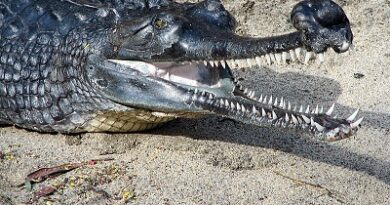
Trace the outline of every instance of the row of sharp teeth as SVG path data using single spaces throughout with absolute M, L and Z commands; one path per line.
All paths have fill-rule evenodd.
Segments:
M 223 99 L 215 100 L 215 96 L 211 93 L 207 94 L 204 92 L 199 92 L 196 88 L 193 96 L 202 102 L 217 103 L 220 107 L 224 107 L 230 110 L 236 110 L 242 113 L 246 113 L 256 115 L 261 115 L 261 117 L 266 117 L 273 121 L 280 119 L 282 119 L 287 123 L 292 123 L 297 126 L 304 122 L 312 127 L 314 127 L 320 132 L 326 131 L 324 130 L 327 128 L 314 121 L 313 117 L 308 117 L 305 115 L 314 114 L 323 114 L 324 110 L 322 105 L 320 109 L 318 105 L 313 109 L 311 110 L 309 105 L 304 111 L 304 106 L 300 106 L 299 111 L 296 105 L 292 109 L 291 102 L 286 102 L 282 97 L 279 102 L 277 98 L 273 99 L 272 95 L 268 98 L 262 95 L 258 98 L 255 97 L 255 92 L 245 89 L 244 93 L 249 97 L 263 104 L 280 108 L 295 112 L 295 115 L 291 113 L 290 114 L 286 113 L 284 117 L 277 116 L 276 112 L 272 110 L 271 112 L 266 112 L 265 108 L 261 108 L 260 112 L 253 104 L 251 110 L 244 105 L 237 102 L 232 102 L 227 99 Z M 361 124 L 363 117 L 354 122 L 353 121 L 356 117 L 360 109 L 357 109 L 353 114 L 346 119 L 350 124 L 351 129 L 357 128 Z M 325 114 L 329 116 L 333 113 L 335 107 L 334 103 L 325 113 Z M 336 128 L 328 133 L 334 135 L 340 131 L 340 128 Z
M 266 54 L 262 56 L 258 56 L 253 58 L 241 59 L 222 60 L 206 61 L 202 62 L 207 66 L 208 64 L 214 67 L 215 66 L 221 65 L 225 68 L 227 64 L 231 68 L 236 68 L 251 67 L 256 65 L 261 66 L 265 64 L 269 65 L 276 64 L 280 65 L 281 64 L 287 64 L 287 62 L 300 62 L 305 64 L 305 65 L 309 64 L 310 60 L 317 58 L 318 62 L 322 64 L 325 60 L 325 56 L 324 53 L 319 53 L 317 54 L 313 52 L 307 51 L 302 48 L 297 48 L 292 50 L 279 53 L 274 53 Z
M 300 105 L 299 110 L 298 110 L 297 106 L 292 107 L 290 100 L 286 102 L 282 97 L 279 102 L 277 97 L 274 98 L 274 100 L 272 95 L 268 98 L 265 94 L 264 98 L 262 94 L 257 99 L 256 94 L 256 92 L 245 88 L 243 91 L 246 96 L 253 100 L 257 101 L 261 103 L 270 105 L 271 106 L 278 107 L 282 109 L 286 109 L 290 111 L 302 113 L 302 119 L 303 117 L 307 123 L 310 119 L 303 115 L 303 113 L 306 114 L 323 114 L 324 112 L 324 108 L 323 106 L 319 107 L 318 103 L 317 105 L 314 109 L 310 110 L 310 106 L 308 105 L 305 110 L 303 105 Z M 356 117 L 359 111 L 359 109 L 357 109 L 353 114 L 346 119 L 348 122 L 352 122 Z M 335 106 L 335 104 L 333 104 L 325 113 L 326 115 L 331 116 L 334 110 Z M 352 128 L 356 127 L 362 122 L 363 118 L 361 118 L 354 123 L 350 124 Z

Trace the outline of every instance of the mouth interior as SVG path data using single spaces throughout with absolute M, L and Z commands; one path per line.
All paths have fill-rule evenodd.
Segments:
M 183 85 L 194 87 L 209 87 L 217 85 L 220 79 L 220 72 L 221 66 L 213 66 L 209 64 L 186 62 L 160 62 L 150 63 L 141 61 L 119 60 L 115 60 L 111 59 L 110 61 L 114 63 L 123 65 L 130 69 L 135 70 L 145 75 L 161 79 L 171 82 Z

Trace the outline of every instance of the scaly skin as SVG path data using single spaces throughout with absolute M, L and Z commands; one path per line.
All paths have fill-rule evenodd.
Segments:
M 0 0 L 0 122 L 38 131 L 68 133 L 91 132 L 126 132 L 150 129 L 160 124 L 179 117 L 197 117 L 210 114 L 216 114 L 254 125 L 296 128 L 309 131 L 322 139 L 336 140 L 348 137 L 355 133 L 362 119 L 353 123 L 356 114 L 347 119 L 335 119 L 330 116 L 332 109 L 324 115 L 317 109 L 307 111 L 291 109 L 289 103 L 283 100 L 276 102 L 243 89 L 236 85 L 230 69 L 243 62 L 260 63 L 262 57 L 267 63 L 296 60 L 296 49 L 303 48 L 318 55 L 330 48 L 338 52 L 345 52 L 352 43 L 352 35 L 347 18 L 341 8 L 329 0 L 306 0 L 296 5 L 291 14 L 292 21 L 298 31 L 285 35 L 261 39 L 238 36 L 234 32 L 236 22 L 218 0 L 209 0 L 195 4 L 191 3 L 180 4 L 167 0 L 158 1 L 124 0 L 99 1 L 89 0 L 46 1 L 42 0 Z M 303 62 L 308 62 L 308 56 Z

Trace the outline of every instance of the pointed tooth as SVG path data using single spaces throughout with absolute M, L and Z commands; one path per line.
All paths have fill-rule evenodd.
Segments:
M 263 104 L 267 104 L 267 96 L 265 96 L 263 100 Z
M 206 62 L 208 61 L 203 61 L 203 62 L 206 67 L 208 63 Z
M 258 114 L 259 113 L 255 106 L 253 106 L 252 109 L 252 113 L 254 114 Z
M 309 114 L 310 110 L 310 106 L 308 105 L 306 110 L 305 113 L 308 114 Z
M 273 101 L 273 98 L 271 94 L 268 104 L 271 105 L 272 105 Z
M 216 60 L 215 62 L 214 60 L 214 64 L 217 68 L 219 64 L 219 61 Z
M 248 88 L 245 88 L 244 90 L 244 94 L 248 94 Z
M 226 67 L 226 61 L 225 60 L 221 60 L 220 63 L 225 70 Z
M 335 106 L 334 102 L 331 107 L 329 109 L 325 114 L 329 116 L 333 113 Z
M 221 106 L 222 107 L 224 107 L 225 106 L 224 101 L 225 100 L 221 99 L 220 98 L 219 103 Z
M 301 114 L 303 111 L 303 105 L 301 105 L 299 111 Z
M 258 102 L 262 103 L 263 97 L 263 95 L 261 94 L 258 100 Z
M 355 122 L 350 124 L 351 128 L 354 128 L 358 127 L 361 123 L 363 121 L 364 117 L 363 117 L 359 119 Z
M 299 61 L 301 61 L 301 56 L 302 48 L 296 48 L 295 51 L 296 56 Z
M 275 55 L 272 53 L 269 54 L 272 62 L 276 62 Z
M 313 53 L 309 51 L 307 53 L 306 51 L 305 57 L 304 64 L 307 65 L 312 57 Z
M 254 98 L 256 94 L 255 91 L 252 91 L 251 96 L 250 94 L 250 98 L 254 99 L 252 98 Z
M 214 62 L 215 61 L 209 61 L 209 64 L 213 67 L 215 67 Z
M 297 61 L 296 60 L 296 55 L 294 51 L 295 50 L 291 50 L 289 51 L 291 60 L 293 62 Z
M 354 120 L 358 113 L 360 109 L 358 108 L 351 116 L 347 118 L 347 121 L 351 121 L 350 122 Z
M 235 106 L 233 102 L 231 102 L 230 105 L 231 108 L 234 109 L 235 109 Z
M 276 96 L 274 104 L 275 108 L 278 104 L 278 98 Z
M 261 58 L 257 56 L 258 57 L 255 57 L 256 64 L 260 67 L 261 67 Z
M 238 110 L 240 111 L 241 109 L 241 107 L 239 103 L 238 102 L 236 103 L 237 109 Z
M 272 63 L 270 54 L 266 54 L 265 57 L 268 65 L 271 65 Z
M 290 110 L 291 110 L 292 106 L 291 107 L 291 103 L 292 102 L 288 101 L 288 105 L 287 109 Z M 294 108 L 294 110 L 295 110 L 295 109 Z
M 315 122 L 316 123 L 313 118 L 312 116 L 310 119 L 310 122 L 311 126 L 315 126 Z
M 291 115 L 292 119 L 294 124 L 298 124 L 298 122 L 297 118 L 293 115 Z
M 229 102 L 226 98 L 225 101 L 225 106 L 229 107 L 227 106 L 229 106 Z
M 282 109 L 286 109 L 283 107 L 285 107 L 283 97 L 282 97 L 280 101 L 280 103 L 279 107 L 284 108 Z
M 316 122 L 314 123 L 318 131 L 321 132 L 325 130 L 325 127 L 324 127 Z
M 306 124 L 309 124 L 311 121 L 309 118 L 304 115 L 301 115 L 302 119 L 304 120 Z
M 287 124 L 290 120 L 290 119 L 287 113 L 285 115 L 285 121 Z
M 275 57 L 277 64 L 281 64 L 282 60 L 282 55 L 280 53 L 276 53 L 275 56 Z
M 318 114 L 319 112 L 319 107 L 317 103 L 315 110 L 314 111 L 315 114 Z
M 324 53 L 319 53 L 317 54 L 318 56 L 319 63 L 323 63 L 325 60 L 325 58 Z
M 288 56 L 289 54 L 288 53 L 283 51 L 282 54 L 282 61 L 285 65 L 287 62 Z
M 272 119 L 275 120 L 278 118 L 275 112 L 273 110 L 272 112 Z
M 267 115 L 263 107 L 262 109 L 262 117 L 265 117 Z

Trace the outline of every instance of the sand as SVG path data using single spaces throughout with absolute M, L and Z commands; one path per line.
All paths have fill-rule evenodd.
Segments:
M 350 19 L 355 37 L 353 51 L 337 56 L 331 52 L 326 54 L 326 63 L 320 65 L 315 62 L 308 66 L 296 63 L 286 66 L 269 66 L 255 67 L 236 72 L 244 85 L 249 85 L 259 93 L 270 94 L 297 102 L 315 105 L 319 103 L 328 106 L 335 102 L 339 116 L 347 116 L 358 107 L 362 108 L 359 116 L 365 116 L 363 126 L 356 136 L 342 141 L 331 143 L 314 140 L 309 136 L 298 133 L 246 125 L 216 117 L 200 119 L 174 121 L 161 128 L 144 133 L 122 134 L 85 134 L 73 136 L 42 134 L 9 127 L 0 129 L 0 150 L 3 154 L 0 164 L 0 204 L 21 204 L 31 201 L 37 204 L 230 204 L 390 204 L 390 49 L 390 4 L 388 0 L 348 0 L 337 2 L 342 5 Z M 223 2 L 240 22 L 239 32 L 251 36 L 266 36 L 289 32 L 294 30 L 288 21 L 289 13 L 296 0 L 271 0 L 267 1 L 232 0 Z M 30 190 L 19 187 L 28 173 L 42 167 L 48 167 L 70 162 L 77 162 L 110 157 L 114 160 L 83 167 L 36 185 Z M 53 195 L 34 200 L 33 193 L 41 187 L 52 185 L 60 187 Z

